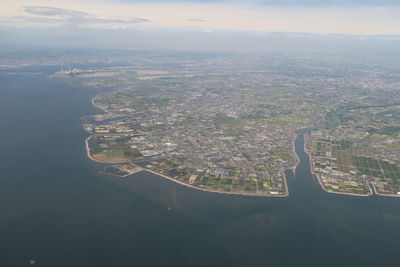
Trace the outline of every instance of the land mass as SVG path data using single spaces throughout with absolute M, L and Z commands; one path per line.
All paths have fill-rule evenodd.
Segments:
M 400 82 L 396 74 L 397 68 L 391 65 L 379 66 L 379 72 L 364 63 L 352 69 L 341 63 L 325 63 L 316 59 L 312 63 L 307 59 L 280 58 L 266 63 L 256 58 L 224 57 L 194 59 L 184 56 L 175 58 L 158 58 L 130 67 L 100 70 L 98 74 L 94 70 L 76 71 L 66 77 L 84 85 L 112 89 L 93 98 L 92 103 L 103 112 L 84 118 L 83 126 L 91 135 L 86 141 L 88 155 L 92 160 L 112 164 L 114 176 L 120 169 L 122 176 L 133 171 L 126 167 L 134 166 L 154 172 L 174 181 L 203 190 L 226 193 L 266 196 L 285 196 L 289 195 L 284 170 L 295 169 L 299 160 L 294 151 L 293 141 L 299 129 L 319 126 L 306 137 L 306 151 L 310 154 L 312 171 L 316 174 L 323 189 L 328 192 L 361 196 L 376 194 L 388 196 L 400 196 L 400 127 L 399 92 Z

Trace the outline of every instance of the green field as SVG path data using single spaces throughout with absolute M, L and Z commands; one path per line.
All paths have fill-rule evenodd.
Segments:
M 356 171 L 357 174 L 361 175 L 365 175 L 382 179 L 385 181 L 389 181 L 395 184 L 400 184 L 400 170 L 396 165 L 383 160 L 368 157 L 352 156 L 352 143 L 345 140 L 336 141 L 324 139 L 318 139 L 316 142 L 316 146 L 315 155 L 331 160 L 331 164 L 333 168 L 345 173 L 350 173 L 350 171 Z M 323 168 L 323 166 L 317 162 L 314 166 Z M 352 188 L 351 190 L 362 190 L 360 189 Z M 330 152 L 331 156 L 326 155 Z

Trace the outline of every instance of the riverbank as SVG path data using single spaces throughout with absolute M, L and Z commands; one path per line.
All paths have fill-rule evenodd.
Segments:
M 319 174 L 315 173 L 312 164 L 312 159 L 309 152 L 306 148 L 307 136 L 307 135 L 311 130 L 309 131 L 308 131 L 303 134 L 304 136 L 303 149 L 309 158 L 309 166 L 311 174 L 316 177 L 323 191 L 334 194 L 345 195 L 356 196 L 363 197 L 367 197 L 375 195 L 389 197 L 393 197 L 400 198 L 400 195 L 394 194 L 386 194 L 378 193 L 372 181 L 372 188 L 369 182 L 367 183 L 369 191 L 371 191 L 367 194 L 361 194 L 344 192 L 340 192 L 329 190 L 327 190 L 324 186 L 322 179 Z
M 383 194 L 378 192 L 376 188 L 375 184 L 373 181 L 369 183 L 371 183 L 375 196 L 376 195 L 380 196 L 391 197 L 400 198 L 400 194 Z
M 295 142 L 298 136 L 298 134 L 296 134 L 293 136 L 292 147 L 292 152 L 295 156 L 296 158 L 296 162 L 295 167 L 294 165 L 291 169 L 293 172 L 294 177 L 296 173 L 296 169 L 297 167 L 300 163 L 300 159 L 295 150 Z M 286 181 L 286 178 L 285 179 Z
M 310 154 L 308 150 L 306 149 L 307 135 L 311 130 L 303 134 L 304 137 L 303 146 L 304 153 L 308 156 L 309 160 L 309 165 L 310 171 L 313 176 L 317 178 L 318 182 L 320 185 L 322 190 L 328 193 L 342 195 L 346 195 L 362 197 L 368 197 L 374 194 L 370 186 L 368 185 L 370 192 L 369 194 L 360 194 L 343 192 L 339 192 L 326 189 L 322 180 L 322 179 L 319 174 L 314 172 L 313 164 L 312 163 L 312 159 Z

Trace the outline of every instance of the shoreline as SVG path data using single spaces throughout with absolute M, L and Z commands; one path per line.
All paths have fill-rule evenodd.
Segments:
M 184 186 L 199 190 L 206 192 L 234 195 L 248 196 L 257 197 L 289 197 L 289 192 L 286 179 L 286 175 L 283 173 L 284 180 L 285 190 L 284 194 L 280 195 L 268 194 L 263 195 L 254 193 L 255 194 L 249 193 L 242 193 L 230 192 L 218 191 L 210 189 L 203 188 L 195 186 L 185 183 L 173 178 L 157 172 L 153 171 L 152 170 L 138 166 L 138 167 L 142 169 L 132 173 L 122 176 L 115 175 L 105 172 L 101 172 L 102 174 L 111 175 L 117 177 L 125 178 L 131 175 L 133 175 L 143 171 L 149 172 Z M 94 136 L 92 135 L 85 139 L 86 153 L 89 159 L 99 163 L 106 164 L 110 164 L 129 163 L 137 166 L 136 164 L 132 163 L 130 160 L 126 161 L 114 162 L 107 162 L 95 159 L 90 155 L 90 151 L 88 141 Z
M 285 193 L 281 195 L 269 194 L 262 195 L 260 194 L 228 192 L 212 190 L 199 187 L 191 185 L 170 177 L 143 167 L 142 170 L 137 170 L 139 171 L 123 176 L 117 176 L 124 178 L 138 173 L 143 171 L 147 171 L 156 175 L 162 177 L 171 181 L 187 187 L 206 192 L 233 195 L 247 196 L 258 197 L 289 197 L 289 191 L 287 183 L 287 179 L 286 174 L 282 170 L 285 189 Z M 130 160 L 125 161 L 113 162 L 107 162 L 96 159 L 91 156 L 88 141 L 95 135 L 91 135 L 85 139 L 86 153 L 89 159 L 99 163 L 106 164 L 130 163 L 133 164 Z M 295 170 L 297 166 L 300 162 L 300 160 L 296 153 L 295 154 L 294 141 L 297 137 L 296 134 L 293 140 L 293 151 L 298 161 L 296 165 L 291 170 L 293 171 L 293 175 L 295 175 Z M 108 112 L 101 108 L 96 105 L 94 99 L 104 93 L 102 93 L 92 97 L 91 102 L 94 107 L 100 110 L 105 113 Z M 102 174 L 107 174 L 106 172 Z
M 306 149 L 306 135 L 311 132 L 309 131 L 303 134 L 304 137 L 303 148 L 303 149 L 309 158 L 309 166 L 311 174 L 316 177 L 320 185 L 322 190 L 328 193 L 335 194 L 343 195 L 347 195 L 361 197 L 370 197 L 375 195 L 379 196 L 400 198 L 400 195 L 394 194 L 386 194 L 378 193 L 373 182 L 371 182 L 372 186 L 371 188 L 370 182 L 367 182 L 368 187 L 370 192 L 369 194 L 359 194 L 353 193 L 339 192 L 327 190 L 324 186 L 324 185 L 319 175 L 320 174 L 315 173 L 313 169 L 312 160 L 311 156 Z
M 293 140 L 292 143 L 292 151 L 296 158 L 297 163 L 295 163 L 297 164 L 290 169 L 293 171 L 293 178 L 295 177 L 296 173 L 297 166 L 300 164 L 300 159 L 296 152 L 295 147 L 295 142 L 298 136 L 298 134 L 294 134 Z
M 216 193 L 220 194 L 237 195 L 243 196 L 260 197 L 268 197 L 281 198 L 289 196 L 288 192 L 282 195 L 274 195 L 272 194 L 264 195 L 247 193 L 231 192 L 217 191 L 215 190 L 198 187 L 185 183 L 175 179 L 163 174 L 144 168 L 140 171 L 146 171 L 171 181 L 187 187 L 206 192 Z
M 91 135 L 85 139 L 85 143 L 86 153 L 89 159 L 99 163 L 108 164 L 113 164 L 126 163 L 130 162 L 129 160 L 125 161 L 108 162 L 103 161 L 93 158 L 90 153 L 90 150 L 88 142 L 94 135 Z
M 93 97 L 92 97 L 91 101 L 93 106 L 98 109 L 105 113 L 106 113 L 106 110 L 103 109 L 96 105 L 94 99 L 97 97 L 101 96 L 101 95 L 105 93 L 101 93 L 97 95 Z
M 195 186 L 182 182 L 178 180 L 146 168 L 142 168 L 142 170 L 135 172 L 121 177 L 124 178 L 142 171 L 147 171 L 156 175 L 162 177 L 171 181 L 187 187 L 206 192 L 216 193 L 220 194 L 237 195 L 243 196 L 266 197 L 287 197 L 290 195 L 287 180 L 287 175 L 285 174 L 285 170 L 291 170 L 293 173 L 293 178 L 295 177 L 296 173 L 297 166 L 300 164 L 301 160 L 299 156 L 296 152 L 295 141 L 301 134 L 296 132 L 293 139 L 292 144 L 292 153 L 294 153 L 297 162 L 296 165 L 291 168 L 283 170 L 283 175 L 285 190 L 284 194 L 280 195 L 268 194 L 264 195 L 249 193 L 244 193 L 230 192 L 218 191 Z M 310 154 L 306 150 L 306 136 L 310 131 L 310 130 L 303 133 L 303 150 L 309 159 L 309 168 L 311 173 L 313 177 L 316 177 L 323 191 L 330 194 L 347 195 L 361 197 L 369 197 L 375 195 L 387 197 L 395 197 L 400 198 L 400 195 L 390 194 L 390 195 L 378 193 L 374 185 L 372 189 L 369 183 L 367 183 L 369 188 L 370 192 L 369 194 L 359 194 L 353 193 L 339 192 L 327 190 L 324 186 L 323 182 L 318 174 L 314 172 L 312 164 L 312 159 Z M 95 135 L 91 135 L 85 139 L 86 153 L 89 159 L 99 163 L 106 164 L 110 164 L 129 163 L 133 164 L 130 160 L 114 162 L 107 162 L 96 159 L 91 156 L 88 141 Z M 102 93 L 93 97 L 92 97 L 91 101 L 93 106 L 98 109 L 105 113 L 108 111 L 104 110 L 96 105 L 94 99 L 104 93 Z
M 287 178 L 285 172 L 286 171 L 282 171 L 284 182 L 285 190 L 284 195 L 281 196 L 288 197 L 289 195 L 289 190 L 287 182 Z M 294 173 L 293 176 L 294 178 Z
M 374 181 L 371 181 L 373 182 L 369 182 L 371 183 L 373 188 L 374 194 L 378 196 L 391 197 L 400 198 L 400 195 L 398 194 L 385 194 L 379 193 L 376 189 L 376 187 Z
M 311 156 L 306 149 L 306 134 L 308 133 L 304 133 L 303 136 L 304 136 L 303 149 L 304 151 L 307 155 L 309 159 L 309 165 L 310 171 L 313 176 L 317 178 L 318 182 L 320 185 L 321 189 L 327 193 L 334 194 L 343 195 L 347 195 L 361 197 L 369 197 L 373 195 L 372 189 L 371 189 L 369 185 L 368 186 L 370 190 L 370 194 L 359 194 L 353 193 L 339 192 L 328 190 L 325 187 L 321 178 L 319 174 L 315 173 L 313 169 L 312 160 Z
M 90 151 L 89 147 L 88 142 L 93 135 L 91 135 L 85 139 L 86 153 L 89 159 L 99 163 L 106 164 L 110 164 L 129 163 L 136 166 L 142 168 L 137 171 L 123 176 L 115 175 L 108 173 L 104 172 L 100 172 L 100 173 L 117 177 L 125 178 L 131 175 L 133 175 L 143 171 L 149 172 L 184 186 L 199 190 L 206 192 L 234 195 L 248 196 L 257 197 L 289 197 L 289 192 L 286 179 L 286 175 L 284 173 L 284 182 L 285 190 L 284 194 L 280 195 L 268 194 L 263 195 L 255 193 L 254 194 L 250 193 L 242 193 L 218 191 L 210 189 L 203 188 L 195 186 L 185 183 L 173 178 L 146 168 L 141 167 L 135 164 L 130 161 L 112 162 L 107 162 L 95 159 L 90 155 Z

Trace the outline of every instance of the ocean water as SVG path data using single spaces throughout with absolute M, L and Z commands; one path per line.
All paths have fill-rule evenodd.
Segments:
M 198 191 L 181 186 L 149 173 L 144 172 L 123 179 L 99 174 L 103 166 L 86 158 L 84 140 L 87 136 L 81 126 L 80 117 L 97 112 L 91 105 L 91 97 L 99 93 L 98 89 L 81 87 L 58 79 L 50 79 L 43 75 L 11 74 L 0 73 L 0 266 L 31 266 L 30 260 L 35 259 L 35 266 L 94 266 L 98 267 L 107 266 L 400 266 L 400 199 L 384 197 L 358 197 L 328 194 L 323 191 L 310 172 L 308 157 L 302 149 L 303 139 L 301 134 L 296 141 L 296 150 L 302 160 L 295 173 L 287 172 L 290 196 L 286 198 L 263 198 L 225 195 Z

